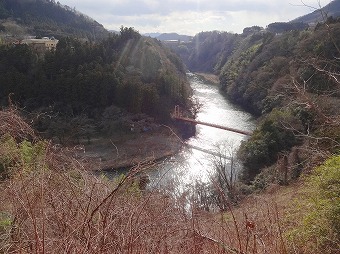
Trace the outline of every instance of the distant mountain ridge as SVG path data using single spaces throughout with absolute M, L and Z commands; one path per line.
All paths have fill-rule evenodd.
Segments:
M 161 41 L 175 41 L 185 42 L 189 42 L 192 40 L 193 36 L 185 35 L 181 35 L 177 33 L 144 33 L 143 35 L 147 37 L 155 38 Z
M 193 36 L 184 35 L 180 35 L 176 33 L 163 33 L 156 37 L 157 39 L 162 41 L 177 40 L 183 42 L 188 42 L 192 40 Z
M 302 22 L 308 24 L 315 24 L 319 22 L 324 22 L 325 20 L 324 19 L 331 16 L 334 18 L 340 17 L 340 0 L 334 0 L 327 5 L 320 9 L 318 9 L 309 14 L 299 17 L 291 21 L 291 22 L 295 23 L 298 22 Z
M 155 33 L 144 33 L 143 35 L 147 37 L 156 38 L 162 34 L 163 33 L 157 33 L 159 32 Z

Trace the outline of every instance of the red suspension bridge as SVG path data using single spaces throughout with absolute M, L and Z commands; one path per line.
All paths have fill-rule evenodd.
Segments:
M 215 128 L 217 128 L 233 132 L 248 136 L 252 135 L 252 132 L 245 131 L 243 130 L 239 130 L 237 129 L 224 126 L 210 123 L 199 121 L 190 118 L 184 117 L 182 116 L 180 112 L 179 107 L 177 104 L 175 107 L 174 113 L 172 114 L 172 118 L 178 120 L 194 124 L 198 124 L 208 126 Z

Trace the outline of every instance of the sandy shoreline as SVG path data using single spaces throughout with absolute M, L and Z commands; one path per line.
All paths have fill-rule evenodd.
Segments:
M 90 142 L 90 144 L 84 144 L 84 153 L 78 155 L 81 159 L 85 161 L 88 166 L 89 170 L 95 171 L 98 170 L 110 170 L 131 167 L 143 163 L 160 160 L 161 159 L 172 155 L 178 152 L 182 146 L 180 139 L 166 127 L 161 127 L 157 130 L 147 132 L 128 134 L 121 136 L 115 136 L 97 139 Z
M 219 76 L 218 76 L 214 74 L 206 73 L 194 73 L 197 74 L 199 76 L 200 76 L 206 80 L 207 81 L 214 84 L 215 85 L 219 85 L 220 83 Z

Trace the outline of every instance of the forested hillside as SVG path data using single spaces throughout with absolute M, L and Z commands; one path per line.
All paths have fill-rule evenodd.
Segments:
M 174 105 L 182 105 L 185 109 L 190 90 L 186 78 L 183 66 L 179 58 L 161 45 L 157 40 L 144 37 L 131 28 L 122 28 L 119 35 L 113 35 L 99 43 L 83 43 L 78 40 L 69 37 L 60 39 L 56 51 L 48 52 L 42 57 L 38 55 L 27 45 L 4 45 L 0 47 L 0 97 L 1 105 L 8 105 L 8 100 L 29 112 L 36 111 L 59 115 L 61 122 L 67 122 L 72 118 L 81 116 L 91 119 L 96 119 L 98 125 L 105 109 L 113 106 L 121 108 L 133 113 L 145 113 L 161 121 L 168 121 Z M 57 118 L 45 118 L 47 122 L 38 122 L 39 131 L 45 131 Z M 86 125 L 87 121 L 81 123 Z
M 340 70 L 339 61 L 340 51 L 338 46 L 340 42 L 338 35 L 340 31 L 340 22 L 328 21 L 327 23 L 318 25 L 314 30 L 300 31 L 291 31 L 278 36 L 269 33 L 251 35 L 249 41 L 244 40 L 242 44 L 242 51 L 233 55 L 222 69 L 220 77 L 222 90 L 227 94 L 230 99 L 246 108 L 255 114 L 262 116 L 262 120 L 257 130 L 249 141 L 242 146 L 241 156 L 251 176 L 262 169 L 271 165 L 279 159 L 282 166 L 283 171 L 291 170 L 291 177 L 298 175 L 302 168 L 310 168 L 313 164 L 322 161 L 330 154 L 339 152 L 340 131 L 339 124 L 340 112 L 339 108 L 340 104 L 339 83 L 338 79 Z M 287 182 L 286 175 L 282 181 Z M 274 166 L 272 171 L 278 168 Z
M 0 0 L 0 20 L 1 30 L 11 35 L 32 35 L 41 37 L 46 36 L 50 37 L 53 36 L 58 38 L 66 36 L 70 36 L 93 41 L 105 38 L 109 35 L 109 32 L 105 30 L 103 26 L 89 17 L 83 14 L 78 12 L 73 8 L 61 4 L 53 0 Z
M 243 38 L 241 35 L 233 34 L 226 32 L 213 31 L 209 32 L 202 32 L 194 36 L 191 42 L 185 43 L 181 43 L 178 45 L 172 46 L 172 49 L 180 56 L 182 60 L 186 65 L 189 70 L 195 72 L 211 72 L 218 73 L 219 71 L 233 52 L 235 48 L 242 39 Z

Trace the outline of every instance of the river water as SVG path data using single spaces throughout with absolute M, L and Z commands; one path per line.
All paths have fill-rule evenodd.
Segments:
M 151 182 L 151 186 L 159 188 L 159 186 L 170 185 L 175 188 L 180 193 L 197 182 L 207 183 L 214 171 L 212 163 L 214 155 L 190 147 L 197 147 L 214 152 L 218 152 L 220 147 L 224 147 L 223 150 L 229 158 L 232 154 L 232 151 L 236 151 L 240 144 L 247 136 L 207 126 L 197 125 L 195 136 L 186 141 L 189 147 L 184 146 L 182 150 L 177 154 L 166 159 L 158 165 L 156 170 L 152 170 L 149 174 Z M 194 73 L 188 73 L 188 78 L 193 90 L 193 97 L 199 101 L 202 106 L 197 116 L 197 121 L 207 122 L 246 131 L 252 131 L 254 128 L 254 120 L 252 116 L 231 103 L 220 93 L 218 85 L 210 83 Z

